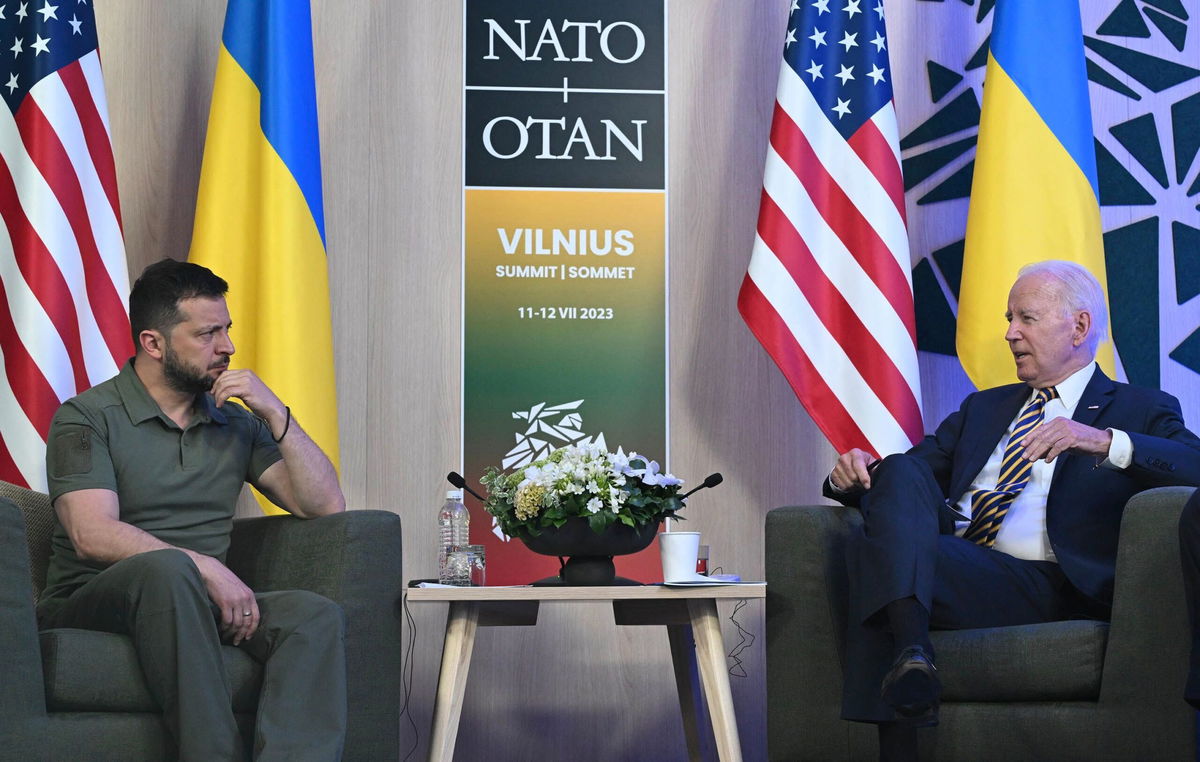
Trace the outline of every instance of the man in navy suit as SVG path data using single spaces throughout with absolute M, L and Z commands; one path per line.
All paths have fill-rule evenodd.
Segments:
M 909 451 L 879 460 L 857 448 L 841 455 L 824 488 L 827 496 L 861 508 L 865 527 L 847 551 L 851 591 L 842 715 L 847 719 L 879 723 L 883 759 L 916 758 L 915 728 L 936 724 L 940 689 L 928 630 L 1017 625 L 1086 616 L 1106 619 L 1111 604 L 1119 525 L 1125 503 L 1135 493 L 1155 486 L 1200 484 L 1200 440 L 1184 426 L 1178 402 L 1168 394 L 1110 381 L 1094 363 L 1097 346 L 1107 333 L 1104 292 L 1088 270 L 1069 262 L 1048 261 L 1024 267 L 1009 294 L 1006 337 L 1020 383 L 972 393 L 937 429 Z

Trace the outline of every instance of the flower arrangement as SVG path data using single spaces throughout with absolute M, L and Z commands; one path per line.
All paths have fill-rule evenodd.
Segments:
M 599 534 L 614 523 L 636 528 L 673 516 L 684 505 L 678 494 L 682 481 L 670 474 L 660 473 L 658 463 L 634 452 L 627 455 L 619 448 L 614 454 L 595 446 L 571 445 L 556 450 L 546 457 L 508 474 L 489 466 L 481 480 L 489 492 L 484 506 L 508 536 L 538 536 L 544 528 L 560 527 L 573 517 L 585 517 L 592 531 Z

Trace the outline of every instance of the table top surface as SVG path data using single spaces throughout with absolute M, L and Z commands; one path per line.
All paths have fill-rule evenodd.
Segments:
M 734 599 L 765 598 L 766 584 L 732 584 L 728 585 L 674 587 L 659 585 L 571 587 L 565 586 L 465 587 L 407 588 L 406 595 L 410 601 L 566 601 L 660 600 L 669 599 Z

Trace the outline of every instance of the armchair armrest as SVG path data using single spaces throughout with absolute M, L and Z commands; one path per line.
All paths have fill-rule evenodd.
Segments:
M 1178 533 L 1178 525 L 1182 507 L 1194 489 L 1182 487 L 1164 487 L 1136 494 L 1124 509 L 1117 560 L 1112 619 L 1101 690 L 1101 702 L 1147 710 L 1148 722 L 1162 721 L 1177 727 L 1181 716 L 1192 711 L 1182 699 L 1189 661 L 1190 632 L 1182 580 Z M 1150 727 L 1145 727 L 1146 734 L 1156 732 Z
M 346 655 L 348 682 L 349 723 L 344 756 L 346 760 L 394 759 L 399 757 L 398 732 L 402 663 L 400 603 L 403 590 L 401 521 L 397 515 L 388 511 L 358 510 L 307 520 L 282 515 L 235 520 L 227 562 L 230 569 L 255 591 L 305 589 L 325 596 L 340 604 L 346 615 Z
M 0 499 L 0 644 L 0 674 L 5 685 L 0 692 L 0 737 L 8 738 L 10 733 L 26 726 L 29 719 L 45 716 L 45 701 L 38 630 L 30 579 L 29 558 L 26 543 L 25 521 L 21 510 L 7 499 Z
M 830 505 L 775 508 L 766 518 L 766 638 L 768 713 L 768 755 L 770 759 L 843 758 L 872 754 L 873 734 L 868 726 L 857 726 L 840 719 L 843 673 L 843 653 L 848 596 L 845 550 L 848 535 L 863 521 L 857 509 Z

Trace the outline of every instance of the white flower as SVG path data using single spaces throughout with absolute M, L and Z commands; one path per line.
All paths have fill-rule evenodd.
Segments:
M 593 497 L 587 502 L 586 507 L 589 512 L 596 513 L 603 507 L 603 502 L 599 498 Z
M 644 484 L 651 486 L 677 486 L 683 484 L 682 480 L 678 479 L 670 474 L 663 474 L 659 473 L 659 464 L 655 461 L 650 461 L 644 470 L 636 473 L 641 479 Z
M 625 498 L 625 492 L 615 487 L 610 487 L 610 501 L 612 505 L 612 513 L 619 513 Z

